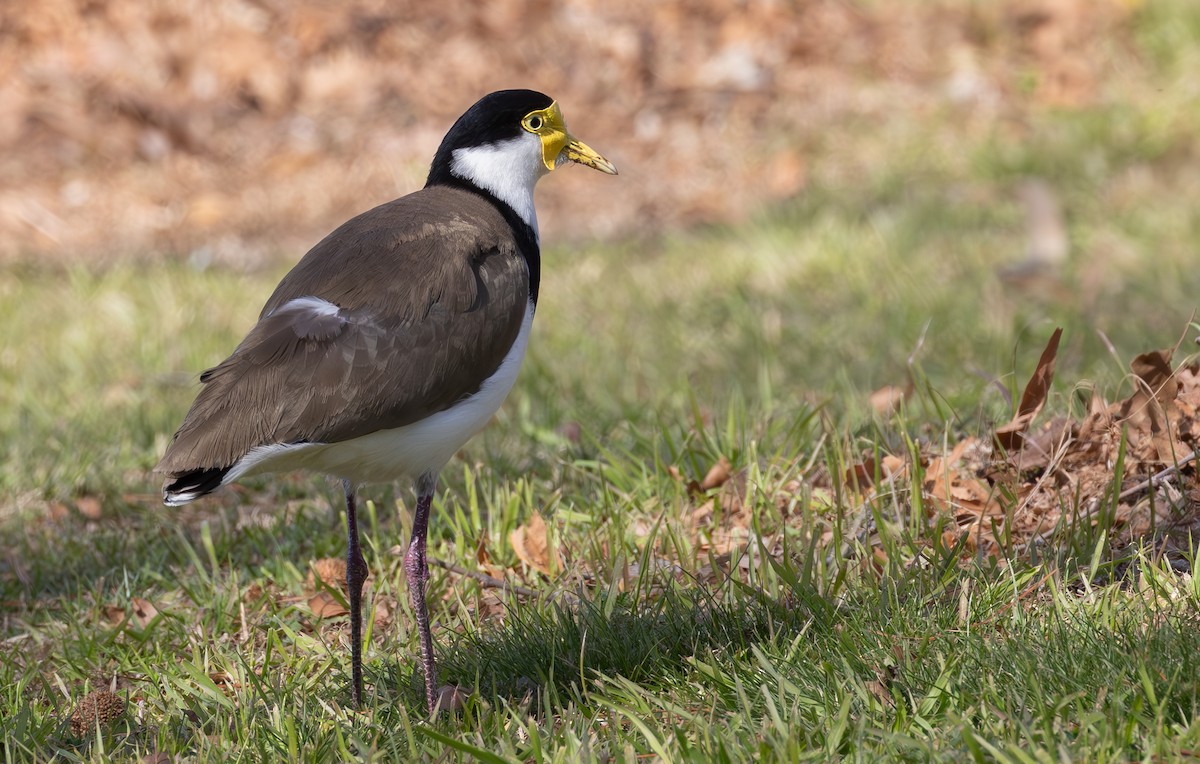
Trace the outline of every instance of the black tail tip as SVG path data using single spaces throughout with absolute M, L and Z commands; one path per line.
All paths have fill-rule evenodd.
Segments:
M 208 468 L 189 471 L 169 478 L 163 488 L 163 502 L 168 506 L 181 506 L 212 492 L 221 486 L 225 476 L 231 468 Z

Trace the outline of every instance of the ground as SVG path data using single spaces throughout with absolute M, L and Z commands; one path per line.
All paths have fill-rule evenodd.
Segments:
M 1192 573 L 1194 370 L 1198 240 L 1200 17 L 1191 3 L 946 2 L 894 10 L 870 3 L 657 4 L 650 18 L 633 5 L 441 4 L 418 23 L 373 6 L 68 4 L 2 10 L 2 47 L 0 349 L 0 740 L 6 759 L 272 760 L 698 761 L 723 760 L 1168 761 L 1197 756 L 1197 583 Z M 533 71 L 562 100 L 571 127 L 622 167 L 618 179 L 567 170 L 543 181 L 545 276 L 528 362 L 498 419 L 445 470 L 432 530 L 434 632 L 445 678 L 471 691 L 460 713 L 428 722 L 413 673 L 416 644 L 400 562 L 412 499 L 404 485 L 369 489 L 364 533 L 371 574 L 366 707 L 350 709 L 347 633 L 336 561 L 345 548 L 338 486 L 313 475 L 266 477 L 179 510 L 161 508 L 152 467 L 195 392 L 197 374 L 233 348 L 290 262 L 342 217 L 416 185 L 441 130 L 474 94 Z

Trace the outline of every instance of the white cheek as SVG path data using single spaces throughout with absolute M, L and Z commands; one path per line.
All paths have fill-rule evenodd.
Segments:
M 537 233 L 537 224 L 533 201 L 534 188 L 538 180 L 550 171 L 543 162 L 541 140 L 531 132 L 509 140 L 481 146 L 455 150 L 452 156 L 451 171 L 456 175 L 467 180 L 488 191 L 507 204 Z

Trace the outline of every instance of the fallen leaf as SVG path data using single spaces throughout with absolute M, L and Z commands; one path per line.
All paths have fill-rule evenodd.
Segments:
M 491 559 L 487 544 L 487 534 L 481 534 L 477 542 L 476 547 L 475 554 L 477 562 L 482 566 L 487 566 L 491 564 Z
M 100 499 L 94 496 L 83 496 L 75 499 L 75 505 L 80 514 L 86 518 L 92 520 L 97 520 L 101 518 L 103 513 L 103 508 Z
M 868 400 L 873 410 L 881 416 L 890 416 L 895 413 L 911 390 L 893 385 L 886 385 L 871 393 Z
M 1131 369 L 1137 377 L 1137 390 L 1118 408 L 1118 419 L 1126 425 L 1132 452 L 1143 461 L 1171 464 L 1189 452 L 1186 446 L 1176 440 L 1175 433 L 1180 432 L 1179 412 L 1176 406 L 1180 385 L 1171 367 L 1172 348 L 1138 355 L 1131 363 Z
M 549 545 L 547 527 L 539 512 L 534 512 L 526 523 L 510 533 L 509 539 L 518 558 L 528 566 L 547 576 L 551 575 L 551 555 Z M 555 568 L 560 569 L 564 566 L 561 560 L 555 559 Z
M 889 454 L 884 456 L 881 462 L 881 466 L 883 475 L 890 478 L 895 475 L 901 475 L 905 472 L 906 464 L 902 458 Z
M 1072 421 L 1064 417 L 1056 417 L 1036 432 L 1024 435 L 1023 448 L 1007 453 L 1007 461 L 1017 473 L 1035 472 L 1043 470 L 1048 467 L 1064 442 L 1072 433 Z
M 685 483 L 689 496 L 695 497 L 704 492 L 699 482 L 693 479 L 689 479 L 685 477 L 680 469 L 673 465 L 668 466 L 668 473 L 677 481 Z
M 722 486 L 730 479 L 731 473 L 731 464 L 727 458 L 722 456 L 710 469 L 703 479 L 699 484 L 702 491 L 705 491 Z
M 444 685 L 438 689 L 438 698 L 435 707 L 440 714 L 451 714 L 459 712 L 463 709 L 466 700 L 471 694 L 468 689 L 452 685 Z
M 132 605 L 134 618 L 141 629 L 147 628 L 158 616 L 159 612 L 153 604 L 144 599 L 134 597 L 131 602 Z
M 1159 402 L 1164 403 L 1174 400 L 1178 391 L 1178 384 L 1171 366 L 1173 349 L 1165 349 L 1141 354 L 1135 357 L 1131 363 L 1131 369 L 1145 384 Z
M 867 456 L 863 461 L 848 468 L 845 473 L 845 482 L 848 487 L 854 487 L 860 490 L 866 490 L 872 488 L 875 484 L 877 464 L 874 457 Z M 881 476 L 886 476 L 885 472 L 881 470 Z
M 894 701 L 890 689 L 897 672 L 894 667 L 885 665 L 882 669 L 876 670 L 876 679 L 864 682 L 865 688 L 882 704 L 887 707 L 894 705 Z
M 995 438 L 1003 450 L 1011 450 L 1023 443 L 1023 434 L 1044 405 L 1053 379 L 1057 352 L 1062 329 L 1056 328 L 1040 357 L 1037 366 L 1022 395 L 1017 414 L 1010 422 L 995 430 Z
M 373 607 L 374 619 L 377 629 L 385 629 L 391 624 L 393 614 L 395 610 L 395 600 L 386 596 L 376 596 L 373 601 Z
M 320 591 L 308 598 L 307 603 L 310 610 L 316 618 L 329 618 L 344 615 L 349 611 L 328 591 Z
M 62 502 L 56 501 L 50 501 L 47 506 L 48 513 L 52 521 L 60 521 L 64 519 L 70 514 L 67 505 Z

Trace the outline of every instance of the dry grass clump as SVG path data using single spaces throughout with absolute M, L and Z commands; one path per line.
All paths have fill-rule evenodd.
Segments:
M 93 731 L 97 725 L 104 727 L 111 723 L 123 714 L 125 709 L 125 702 L 122 697 L 108 690 L 95 690 L 87 695 L 79 702 L 71 716 L 70 723 L 71 732 L 77 737 L 84 737 Z
M 331 588 L 345 591 L 347 570 L 346 560 L 338 558 L 323 558 L 310 562 L 310 569 L 305 581 L 305 591 L 311 593 L 316 592 L 320 587 L 320 582 Z

